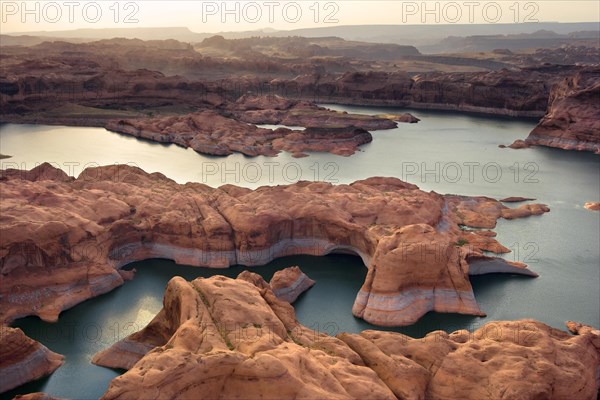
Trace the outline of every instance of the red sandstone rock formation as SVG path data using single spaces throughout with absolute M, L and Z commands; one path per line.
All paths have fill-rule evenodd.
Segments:
M 570 326 L 579 335 L 573 336 L 533 320 L 488 323 L 474 332 L 462 330 L 451 333 L 435 331 L 418 340 L 398 333 L 369 330 L 356 335 L 344 333 L 332 337 L 310 330 L 298 323 L 293 309 L 288 303 L 278 300 L 264 280 L 255 274 L 246 272 L 235 280 L 219 276 L 188 282 L 178 277 L 172 279 L 166 289 L 163 309 L 147 327 L 94 357 L 95 363 L 129 369 L 126 373 L 112 381 L 103 399 L 165 398 L 260 398 L 295 399 L 299 398 L 382 399 L 461 399 L 508 398 L 569 400 L 575 398 L 589 400 L 595 399 L 599 387 L 595 377 L 600 369 L 600 331 Z M 126 348 L 148 349 L 133 356 Z
M 299 76 L 292 80 L 277 79 L 273 84 L 290 95 L 309 99 L 318 98 L 321 102 L 366 105 L 384 105 L 422 109 L 439 109 L 527 117 L 543 117 L 548 104 L 550 85 L 582 68 L 573 66 L 540 66 L 535 67 L 485 72 L 459 73 L 443 73 L 439 72 L 425 73 L 411 77 L 402 72 L 369 71 L 365 72 L 349 72 L 342 74 L 312 75 Z
M 344 156 L 352 155 L 362 145 L 373 141 L 370 133 L 362 129 L 350 126 L 323 128 L 309 128 L 299 131 L 285 128 L 271 129 L 258 128 L 254 125 L 224 117 L 213 111 L 204 111 L 182 116 L 178 116 L 111 121 L 105 127 L 113 131 L 164 143 L 175 143 L 186 148 L 190 147 L 199 153 L 222 156 L 238 152 L 248 156 L 255 156 L 259 155 L 274 156 L 283 150 L 296 154 L 306 151 L 325 151 Z
M 442 195 L 420 191 L 417 187 L 394 178 L 372 178 L 347 185 L 336 186 L 321 182 L 300 182 L 289 186 L 263 187 L 253 190 L 227 185 L 217 189 L 196 183 L 178 184 L 159 173 L 149 174 L 135 167 L 115 165 L 87 169 L 76 179 L 67 179 L 59 173 L 41 174 L 23 171 L 3 171 L 1 180 L 0 227 L 3 239 L 0 248 L 0 319 L 5 322 L 28 315 L 36 315 L 53 322 L 60 312 L 84 300 L 112 290 L 129 277 L 120 272 L 119 268 L 133 261 L 151 258 L 167 258 L 182 264 L 212 267 L 226 267 L 233 264 L 262 265 L 278 257 L 296 254 L 322 255 L 338 251 L 353 252 L 361 256 L 369 271 L 353 307 L 353 314 L 372 323 L 386 325 L 410 325 L 428 311 L 457 312 L 478 315 L 482 313 L 475 301 L 468 277 L 469 273 L 506 272 L 536 275 L 522 266 L 499 261 L 470 270 L 469 260 L 481 260 L 483 250 L 507 251 L 489 235 L 472 231 L 467 238 L 460 225 L 492 229 L 498 218 L 517 218 L 548 212 L 544 205 L 525 205 L 511 210 L 491 198 Z M 42 165 L 39 170 L 51 171 L 53 167 Z
M 174 116 L 113 120 L 106 123 L 106 129 L 164 143 L 175 143 L 184 147 L 191 147 L 197 152 L 212 155 L 227 155 L 237 152 L 250 156 L 264 155 L 273 156 L 284 150 L 298 156 L 305 156 L 304 151 L 324 151 L 339 155 L 348 156 L 353 154 L 359 146 L 372 141 L 372 135 L 364 129 L 389 129 L 398 126 L 393 120 L 365 115 L 342 113 L 322 108 L 312 103 L 290 100 L 277 96 L 252 96 L 244 95 L 237 102 L 227 105 L 224 111 L 206 110 L 181 116 Z M 254 124 L 283 124 L 289 126 L 301 126 L 307 129 L 295 130 L 285 128 L 271 129 L 258 128 Z
M 276 272 L 273 276 L 269 284 L 274 293 L 278 299 L 285 301 L 292 304 L 303 292 L 307 290 L 315 284 L 315 281 L 311 279 L 296 266 L 294 266 Z
M 0 394 L 28 382 L 42 377 L 51 373 L 59 367 L 63 362 L 63 356 L 53 352 L 38 342 L 31 339 L 24 334 L 20 329 L 0 326 Z
M 379 130 L 396 128 L 397 124 L 394 119 L 378 116 L 374 116 L 335 111 L 320 107 L 311 102 L 292 100 L 286 99 L 276 95 L 258 96 L 243 95 L 234 103 L 226 105 L 234 118 L 251 124 L 268 124 L 292 126 L 300 126 L 310 128 L 336 128 L 353 126 L 367 130 Z
M 582 68 L 577 66 L 542 66 L 486 72 L 452 73 L 433 72 L 411 77 L 403 72 L 357 71 L 356 65 L 346 61 L 320 60 L 318 67 L 312 62 L 300 61 L 290 64 L 281 59 L 213 59 L 203 56 L 186 44 L 173 42 L 147 42 L 116 39 L 85 44 L 53 42 L 31 47 L 4 47 L 0 65 L 4 71 L 0 79 L 0 103 L 3 109 L 2 122 L 30 122 L 94 126 L 103 126 L 109 118 L 119 118 L 122 110 L 142 114 L 163 108 L 211 108 L 238 98 L 241 93 L 276 93 L 288 97 L 308 99 L 312 101 L 367 105 L 372 104 L 431 109 L 442 109 L 519 116 L 543 116 L 548 106 L 549 89 L 551 85 Z M 94 107 L 89 113 L 66 113 L 60 108 L 74 105 Z M 372 69 L 372 63 L 364 63 L 358 69 Z
M 571 150 L 579 150 L 590 151 L 600 154 L 600 66 L 582 69 L 553 87 L 550 96 L 548 110 L 544 117 L 529 135 L 526 140 L 527 144 L 541 145 Z

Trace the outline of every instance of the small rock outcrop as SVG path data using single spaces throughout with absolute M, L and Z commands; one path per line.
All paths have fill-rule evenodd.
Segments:
M 527 142 L 521 139 L 518 139 L 508 146 L 508 147 L 512 149 L 520 149 L 529 148 L 531 145 Z M 507 146 L 504 146 L 500 148 L 503 148 Z
M 498 200 L 505 203 L 520 202 L 529 201 L 533 201 L 537 199 L 517 196 L 512 196 L 510 197 L 505 198 Z
M 310 288 L 315 284 L 315 281 L 311 279 L 296 266 L 294 266 L 276 272 L 269 283 L 276 297 L 281 300 L 292 303 L 304 292 Z
M 0 326 L 0 394 L 26 383 L 50 374 L 63 364 L 63 356 L 53 352 L 38 342 L 26 336 L 21 329 L 8 327 L 4 326 Z
M 376 115 L 376 117 L 387 118 L 397 122 L 408 123 L 417 123 L 421 120 L 420 119 L 409 113 L 405 113 L 401 114 L 380 114 Z

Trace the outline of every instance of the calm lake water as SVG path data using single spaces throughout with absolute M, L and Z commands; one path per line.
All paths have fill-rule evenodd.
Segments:
M 498 275 L 471 277 L 478 304 L 488 314 L 487 318 L 430 313 L 413 326 L 394 329 L 415 336 L 421 336 L 431 330 L 475 329 L 489 321 L 534 318 L 561 329 L 569 318 L 600 327 L 600 213 L 583 209 L 585 201 L 600 201 L 600 157 L 592 154 L 544 148 L 517 150 L 497 148 L 528 135 L 536 121 L 412 110 L 422 121 L 417 124 L 402 124 L 395 130 L 373 132 L 374 142 L 361 147 L 361 152 L 346 158 L 324 153 L 311 153 L 308 158 L 295 159 L 285 152 L 274 158 L 233 155 L 226 158 L 209 157 L 174 145 L 162 145 L 93 128 L 22 125 L 1 125 L 0 130 L 0 152 L 14 157 L 0 161 L 2 168 L 32 168 L 44 161 L 52 162 L 72 175 L 77 175 L 87 166 L 129 162 L 150 172 L 159 171 L 179 182 L 196 181 L 215 186 L 230 183 L 254 188 L 262 185 L 287 184 L 302 179 L 346 183 L 372 176 L 395 176 L 418 185 L 424 190 L 501 198 L 509 196 L 532 197 L 550 206 L 551 212 L 542 216 L 513 221 L 500 221 L 496 230 L 500 241 L 513 250 L 508 259 L 525 262 L 540 274 L 540 278 Z M 148 260 L 128 267 L 137 269 L 136 278 L 112 292 L 81 304 L 63 313 L 57 324 L 46 324 L 35 318 L 26 318 L 13 323 L 33 338 L 66 357 L 66 363 L 49 377 L 22 387 L 2 397 L 9 398 L 15 394 L 41 390 L 58 397 L 98 399 L 119 372 L 91 365 L 89 361 L 93 354 L 144 326 L 161 309 L 164 286 L 172 276 L 179 275 L 188 279 L 216 274 L 236 276 L 244 267 L 216 270 L 179 266 L 167 260 Z M 332 334 L 343 331 L 357 332 L 373 326 L 351 316 L 351 306 L 367 271 L 359 258 L 345 255 L 331 255 L 326 257 L 297 256 L 284 258 L 254 269 L 268 280 L 276 270 L 297 264 L 318 283 L 295 303 L 299 320 L 309 327 Z M 404 111 L 399 109 L 339 106 L 328 106 L 335 109 L 368 114 Z

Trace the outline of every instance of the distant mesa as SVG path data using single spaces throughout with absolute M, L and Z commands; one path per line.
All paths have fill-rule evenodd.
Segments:
M 417 24 L 332 26 L 328 27 L 308 28 L 277 31 L 268 29 L 237 32 L 223 32 L 219 34 L 227 39 L 248 38 L 259 36 L 281 37 L 302 36 L 307 38 L 338 37 L 350 41 L 358 41 L 377 43 L 387 43 L 415 46 L 424 53 L 454 53 L 466 51 L 489 51 L 509 48 L 513 51 L 525 48 L 554 47 L 583 40 L 597 40 L 598 23 L 571 23 L 539 22 L 534 24 L 524 24 L 520 23 L 502 24 L 502 35 L 498 35 L 500 29 L 494 24 L 443 24 L 425 25 Z M 205 32 L 193 32 L 184 27 L 166 27 L 164 28 L 123 28 L 101 29 L 78 29 L 62 31 L 34 31 L 21 34 L 37 38 L 39 44 L 40 40 L 95 40 L 119 37 L 147 40 L 174 39 L 190 43 L 197 43 L 216 34 Z M 2 38 L 2 43 L 11 43 Z
M 289 36 L 279 37 L 275 34 L 241 38 L 226 38 L 220 34 L 206 39 L 196 45 L 199 50 L 214 50 L 229 51 L 233 55 L 260 53 L 275 56 L 283 59 L 292 57 L 297 58 L 320 57 L 342 57 L 360 60 L 375 60 L 394 61 L 406 56 L 420 56 L 421 54 L 416 47 L 409 45 L 401 45 L 393 43 L 370 43 L 362 41 L 350 41 L 336 36 L 313 37 Z

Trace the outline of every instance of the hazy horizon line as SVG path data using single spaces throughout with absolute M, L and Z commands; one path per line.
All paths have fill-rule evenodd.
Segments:
M 224 30 L 216 31 L 212 30 L 198 31 L 188 26 L 152 26 L 122 27 L 82 28 L 47 30 L 27 31 L 13 31 L 1 33 L 4 35 L 13 35 L 17 34 L 24 35 L 34 33 L 69 32 L 82 31 L 95 31 L 118 30 L 162 29 L 186 29 L 193 33 L 212 33 L 216 34 L 225 32 L 229 33 L 256 32 L 262 32 L 266 31 L 277 32 L 289 32 L 301 30 L 311 30 L 322 29 L 326 30 L 330 29 L 352 27 L 369 26 L 392 27 L 398 27 L 402 26 L 411 27 L 454 26 L 478 26 L 487 25 L 492 26 L 521 25 L 530 26 L 538 24 L 576 24 L 599 23 L 598 30 L 600 30 L 600 19 L 593 21 L 571 21 L 567 22 L 555 21 L 522 22 L 518 23 L 497 23 L 493 24 L 489 23 L 464 23 L 460 24 L 444 23 L 426 24 L 428 23 L 418 24 L 378 24 L 374 23 L 362 24 L 349 24 L 330 26 L 322 26 L 288 29 L 276 29 L 268 27 L 264 27 L 248 30 L 249 29 L 233 30 Z

